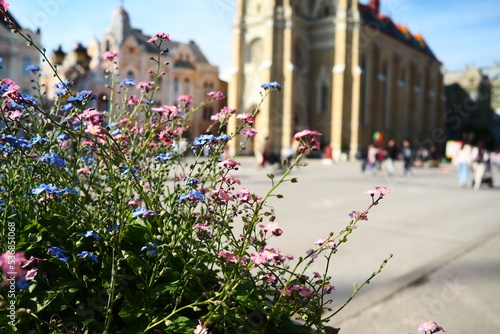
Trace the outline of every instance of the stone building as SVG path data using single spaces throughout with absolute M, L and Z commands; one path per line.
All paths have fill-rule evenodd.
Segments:
M 486 142 L 491 149 L 500 148 L 500 62 L 494 62 L 492 66 L 479 68 L 474 66 L 465 66 L 463 70 L 451 71 L 444 72 L 444 79 L 446 99 L 445 124 L 446 135 L 449 140 L 470 140 L 474 142 L 481 141 Z
M 110 91 L 104 86 L 110 83 L 110 74 L 106 71 L 109 67 L 110 61 L 101 59 L 105 51 L 119 52 L 117 63 L 120 71 L 114 80 L 118 83 L 127 78 L 137 82 L 154 80 L 151 71 L 156 72 L 158 65 L 149 58 L 158 58 L 158 49 L 148 41 L 152 35 L 145 35 L 141 30 L 132 27 L 129 13 L 121 6 L 111 13 L 110 25 L 100 40 L 93 38 L 86 47 L 78 43 L 71 51 L 67 53 L 60 49 L 54 51 L 54 58 L 56 63 L 60 63 L 60 71 L 63 77 L 69 79 L 75 83 L 74 90 L 91 90 L 99 97 L 96 109 L 109 111 Z M 170 51 L 161 56 L 161 67 L 160 72 L 166 72 L 159 82 L 160 88 L 154 97 L 155 105 L 177 105 L 176 99 L 182 95 L 191 95 L 194 107 L 207 100 L 207 93 L 213 91 L 222 91 L 226 94 L 227 84 L 219 79 L 219 68 L 210 63 L 198 45 L 194 41 L 184 42 L 171 41 L 161 45 Z M 225 104 L 225 100 L 212 102 L 193 116 L 189 136 L 193 137 L 204 133 L 211 123 L 210 116 L 218 112 Z M 124 97 L 116 93 L 113 98 L 115 104 Z M 134 87 L 130 87 L 130 93 L 138 92 Z
M 258 133 L 253 142 L 253 148 L 260 147 L 266 137 L 274 151 L 290 148 L 294 132 L 307 128 L 323 133 L 322 144 L 331 148 L 333 152 L 333 158 L 338 159 L 343 152 L 351 157 L 371 143 L 374 132 L 381 132 L 385 139 L 392 138 L 399 142 L 407 138 L 415 144 L 432 142 L 432 138 L 443 126 L 444 96 L 441 64 L 421 35 L 414 35 L 405 27 L 397 24 L 380 12 L 379 0 L 371 0 L 367 5 L 350 0 L 238 0 L 233 29 L 233 65 L 228 89 L 229 105 L 241 112 L 249 112 L 260 102 L 259 85 L 266 82 L 277 81 L 284 87 L 281 93 L 272 94 L 261 106 L 256 118 L 255 127 Z
M 35 85 L 30 81 L 34 79 L 33 73 L 27 67 L 30 65 L 40 66 L 40 54 L 32 47 L 28 46 L 26 40 L 17 34 L 11 32 L 7 24 L 4 20 L 3 14 L 0 14 L 2 17 L 0 20 L 0 57 L 2 61 L 0 65 L 0 78 L 9 78 L 15 81 L 21 88 L 21 94 L 33 95 L 34 91 L 30 88 Z M 41 35 L 40 30 L 34 32 L 28 29 L 23 28 L 9 12 L 4 15 L 19 28 L 25 35 L 29 34 L 37 45 L 40 45 Z

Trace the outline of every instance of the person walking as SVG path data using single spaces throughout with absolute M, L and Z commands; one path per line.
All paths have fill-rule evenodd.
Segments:
M 379 152 L 379 148 L 378 143 L 374 142 L 368 147 L 367 157 L 365 167 L 365 171 L 371 171 L 374 176 L 377 172 L 377 156 Z
M 455 166 L 457 166 L 458 170 L 459 185 L 466 188 L 469 177 L 469 172 L 471 165 L 472 147 L 465 140 L 454 153 L 452 161 Z
M 395 140 L 391 139 L 388 143 L 386 150 L 386 166 L 387 174 L 392 177 L 395 173 L 395 163 L 398 159 L 399 155 L 399 149 L 396 145 Z
M 487 151 L 481 142 L 479 145 L 472 148 L 471 155 L 471 159 L 474 173 L 473 186 L 473 190 L 479 190 L 483 181 L 483 176 L 484 178 L 487 168 L 488 163 L 489 165 L 490 160 L 490 156 L 488 151 Z
M 408 140 L 404 140 L 403 142 L 403 146 L 401 152 L 403 158 L 404 166 L 404 174 L 405 176 L 412 172 L 413 158 L 413 150 Z

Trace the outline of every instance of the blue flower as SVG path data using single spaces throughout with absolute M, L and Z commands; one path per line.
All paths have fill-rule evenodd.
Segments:
M 5 210 L 3 209 L 6 205 L 6 204 L 5 202 L 0 200 L 0 212 L 2 212 Z
M 16 287 L 21 290 L 24 290 L 28 288 L 29 287 L 29 283 L 27 282 L 26 278 L 22 277 L 17 279 L 16 280 Z
M 134 80 L 130 78 L 127 78 L 123 80 L 120 83 L 120 85 L 121 87 L 126 86 L 128 87 L 136 85 L 136 84 L 135 80 Z
M 157 254 L 157 250 L 156 245 L 151 242 L 149 242 L 144 246 L 142 247 L 140 251 L 144 254 L 147 253 L 151 254 L 152 256 L 156 256 Z
M 56 154 L 54 153 L 48 153 L 43 156 L 40 159 L 43 163 L 54 164 L 59 167 L 63 168 L 67 165 L 65 161 Z
M 31 139 L 31 146 L 41 143 L 45 142 L 49 142 L 49 139 L 46 137 L 36 136 Z
M 24 106 L 28 106 L 35 105 L 35 107 L 38 103 L 38 100 L 29 95 L 23 94 L 19 100 L 17 101 L 22 103 L 20 104 Z
M 43 192 L 51 194 L 59 194 L 63 192 L 62 190 L 61 190 L 57 187 L 51 184 L 47 184 L 43 183 L 38 186 L 32 189 L 31 192 L 32 194 L 37 195 L 43 193 Z
M 67 134 L 63 133 L 59 135 L 58 135 L 56 139 L 58 142 L 62 142 L 68 140 L 69 138 L 69 136 Z
M 172 156 L 168 153 L 161 153 L 156 157 L 153 159 L 158 160 L 162 163 L 168 162 L 167 161 L 172 159 Z
M 99 262 L 97 255 L 93 252 L 88 251 L 84 251 L 79 254 L 77 254 L 78 257 L 82 259 L 86 259 L 87 258 L 91 260 L 96 263 L 100 263 Z
M 62 81 L 64 82 L 60 82 L 53 85 L 53 87 L 59 89 L 53 94 L 59 96 L 63 96 L 67 94 L 70 94 L 70 92 L 68 88 L 69 86 L 69 82 L 66 80 Z
M 274 81 L 275 82 L 266 83 L 261 85 L 261 89 L 262 88 L 265 90 L 276 90 L 281 91 L 282 87 L 278 82 Z
M 83 90 L 81 91 L 76 93 L 76 96 L 71 96 L 66 100 L 69 102 L 75 101 L 85 103 L 92 100 L 97 100 L 97 96 L 90 91 L 88 90 Z
M 230 138 L 227 134 L 222 134 L 224 135 L 221 135 L 215 138 L 216 141 L 219 142 L 227 142 L 231 139 Z
M 122 130 L 120 129 L 115 129 L 113 130 L 109 133 L 113 136 L 118 135 L 122 133 Z
M 96 241 L 100 241 L 102 238 L 95 232 L 91 230 L 90 230 L 86 232 L 84 236 L 87 237 L 93 237 Z
M 65 112 L 65 111 L 69 111 L 73 109 L 74 107 L 75 106 L 71 103 L 67 103 L 62 106 L 61 107 L 59 110 Z
M 40 67 L 35 65 L 30 65 L 26 67 L 27 72 L 28 71 L 31 71 L 33 73 L 39 72 L 40 71 Z
M 205 202 L 205 196 L 199 191 L 192 190 L 187 194 L 182 194 L 176 202 L 182 202 L 187 200 L 194 204 L 198 203 L 199 202 Z
M 77 194 L 78 192 L 78 190 L 76 188 L 72 187 L 65 187 L 63 190 L 64 193 L 69 194 Z
M 130 170 L 130 174 L 135 177 L 138 170 L 138 168 L 134 167 L 133 167 L 130 169 L 127 167 L 125 167 L 122 172 L 121 175 L 124 176 L 128 174 Z
M 156 215 L 156 213 L 154 211 L 148 210 L 145 208 L 137 208 L 132 214 L 132 218 L 139 217 L 143 219 L 145 219 L 152 215 Z
M 185 181 L 185 184 L 192 187 L 196 187 L 200 182 L 201 184 L 201 180 L 200 180 L 196 178 L 191 177 L 189 178 Z
M 110 232 L 114 231 L 118 231 L 120 228 L 120 223 L 116 223 L 112 226 L 108 227 L 106 227 L 106 231 L 110 233 Z
M 70 257 L 68 256 L 69 252 L 61 248 L 55 246 L 51 246 L 53 247 L 48 248 L 47 253 L 55 257 L 61 261 L 66 262 L 70 261 Z

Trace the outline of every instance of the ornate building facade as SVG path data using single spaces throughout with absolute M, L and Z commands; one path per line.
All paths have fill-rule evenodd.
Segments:
M 30 89 L 33 85 L 32 81 L 34 78 L 33 74 L 27 67 L 30 65 L 40 66 L 40 55 L 34 48 L 27 45 L 26 40 L 14 33 L 12 33 L 4 20 L 4 15 L 0 14 L 2 17 L 0 20 L 0 57 L 2 61 L 0 64 L 0 78 L 9 78 L 15 81 L 21 88 L 21 93 L 30 95 L 35 92 Z M 35 32 L 28 29 L 24 29 L 9 12 L 5 12 L 5 16 L 18 27 L 20 31 L 31 36 L 34 42 L 40 45 L 41 35 L 39 30 Z
M 255 127 L 258 133 L 253 142 L 254 151 L 267 139 L 273 150 L 278 151 L 291 147 L 293 134 L 297 131 L 307 128 L 323 133 L 322 145 L 331 147 L 334 159 L 338 159 L 342 152 L 352 156 L 370 144 L 374 132 L 381 132 L 387 139 L 391 138 L 400 142 L 405 138 L 415 143 L 424 142 L 431 137 L 434 130 L 442 128 L 444 105 L 443 79 L 441 72 L 441 64 L 420 35 L 412 35 L 406 27 L 395 24 L 391 19 L 381 14 L 379 0 L 372 0 L 366 5 L 350 0 L 238 0 L 233 30 L 233 63 L 228 92 L 230 106 L 242 112 L 249 112 L 258 105 L 261 97 L 257 88 L 263 83 L 277 81 L 284 87 L 281 93 L 271 94 L 261 106 L 256 117 Z
M 90 90 L 98 96 L 99 101 L 95 108 L 104 111 L 109 111 L 109 103 L 118 103 L 123 97 L 116 93 L 110 102 L 110 91 L 106 86 L 110 81 L 110 75 L 108 71 L 110 62 L 101 58 L 105 51 L 118 52 L 117 64 L 120 71 L 115 79 L 118 83 L 125 79 L 132 79 L 137 82 L 153 80 L 152 72 L 157 72 L 157 64 L 149 58 L 157 58 L 158 50 L 149 40 L 152 35 L 146 35 L 140 30 L 132 27 L 129 15 L 121 5 L 111 15 L 110 25 L 100 40 L 92 39 L 86 47 L 78 43 L 68 54 L 61 49 L 53 51 L 55 62 L 60 64 L 59 70 L 63 77 L 74 82 L 74 90 Z M 161 45 L 170 51 L 162 55 L 160 72 L 164 72 L 159 84 L 161 88 L 154 94 L 155 105 L 176 105 L 178 96 L 187 95 L 192 96 L 192 104 L 196 106 L 208 100 L 207 93 L 213 91 L 222 91 L 226 94 L 227 84 L 219 79 L 219 68 L 210 63 L 198 45 L 193 40 L 186 43 L 171 41 Z M 210 116 L 220 111 L 226 101 L 213 101 L 199 112 L 193 115 L 189 135 L 193 137 L 204 133 L 211 123 Z M 134 93 L 136 89 L 130 86 L 130 93 Z M 48 82 L 47 87 L 53 86 Z M 50 81 L 55 79 L 47 77 Z

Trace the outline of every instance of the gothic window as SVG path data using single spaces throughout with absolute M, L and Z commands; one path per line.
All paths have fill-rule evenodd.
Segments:
M 110 41 L 108 40 L 106 40 L 105 45 L 105 49 L 106 51 L 110 51 L 111 47 L 110 45 Z
M 388 108 L 389 93 L 388 74 L 388 67 L 387 63 L 384 62 L 382 71 L 381 75 L 383 79 L 383 83 L 382 102 L 382 113 L 383 123 L 386 127 L 389 125 Z
M 215 87 L 213 83 L 211 82 L 205 82 L 204 85 L 204 93 L 205 95 L 209 93 L 214 91 L 215 89 Z
M 294 65 L 297 69 L 302 69 L 304 66 L 305 61 L 304 58 L 302 50 L 302 47 L 297 43 L 298 42 L 294 43 L 293 57 L 293 61 Z
M 211 106 L 205 106 L 203 109 L 203 120 L 206 121 L 210 121 L 213 114 L 214 108 Z
M 367 104 L 368 96 L 368 91 L 367 68 L 367 64 L 366 57 L 363 57 L 360 64 L 361 70 L 360 101 L 360 123 L 362 124 L 366 124 L 367 120 L 367 108 L 368 102 Z
M 324 82 L 321 86 L 320 91 L 320 112 L 321 114 L 325 114 L 327 112 L 329 104 L 329 90 L 330 92 L 328 85 L 325 83 Z
M 127 74 L 127 78 L 130 79 L 134 80 L 135 78 L 134 72 L 132 71 L 128 71 Z
M 179 93 L 179 80 L 178 78 L 174 78 L 173 87 L 175 96 L 176 95 L 180 94 Z
M 252 64 L 256 66 L 260 65 L 262 61 L 263 45 L 263 44 L 261 39 L 255 39 L 249 44 L 246 62 Z
M 189 79 L 187 77 L 184 81 L 184 94 L 188 94 L 189 95 L 191 91 L 191 84 Z

